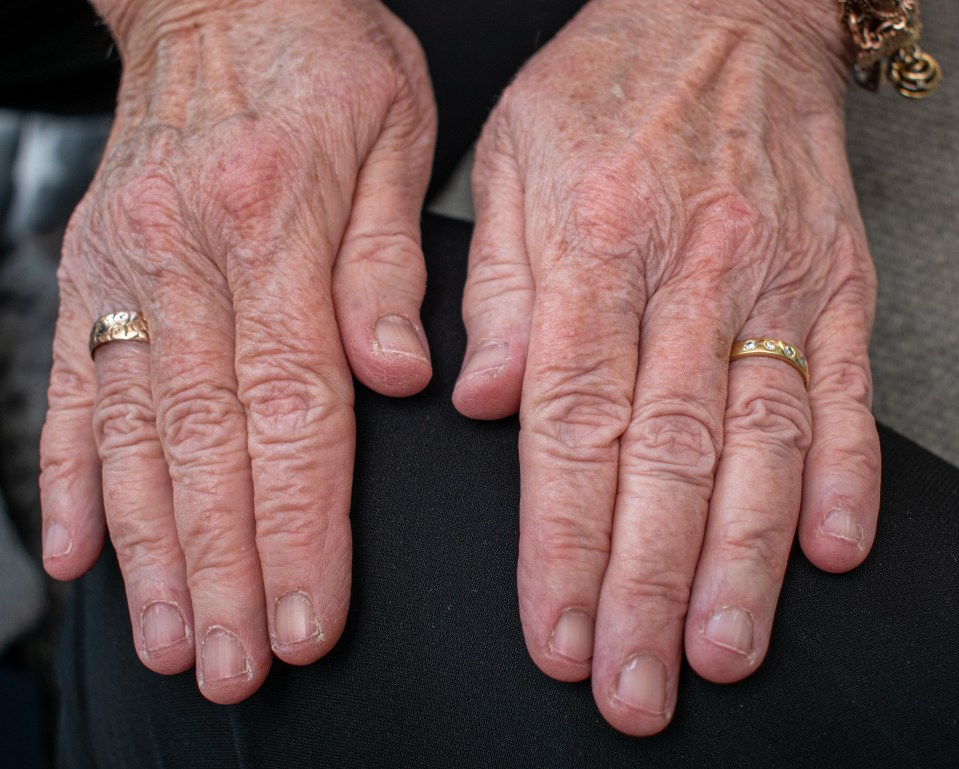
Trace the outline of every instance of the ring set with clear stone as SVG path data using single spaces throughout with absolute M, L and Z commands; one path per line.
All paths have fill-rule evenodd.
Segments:
M 785 361 L 798 371 L 802 375 L 805 385 L 809 386 L 809 372 L 806 358 L 797 348 L 783 341 L 769 338 L 760 338 L 758 339 L 743 339 L 737 340 L 733 343 L 730 354 L 730 360 L 733 361 L 741 357 L 764 356 Z

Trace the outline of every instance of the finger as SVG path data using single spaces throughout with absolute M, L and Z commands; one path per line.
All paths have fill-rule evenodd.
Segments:
M 525 215 L 522 186 L 516 164 L 500 121 L 493 119 L 479 145 L 473 175 L 474 204 L 477 218 L 470 249 L 469 268 L 463 297 L 463 316 L 468 336 L 466 356 L 453 394 L 453 403 L 463 415 L 478 419 L 496 419 L 512 414 L 518 409 L 527 353 L 534 296 L 534 284 L 525 242 Z
M 691 235 L 683 246 L 682 270 L 664 275 L 643 316 L 638 373 L 630 424 L 621 442 L 611 556 L 602 586 L 593 669 L 593 693 L 600 711 L 614 727 L 631 735 L 650 735 L 666 727 L 675 709 L 682 651 L 683 625 L 703 534 L 722 439 L 729 343 L 751 305 L 744 259 L 755 247 L 754 220 L 737 201 L 717 202 L 689 224 Z
M 874 285 L 868 277 L 865 281 L 847 283 L 818 319 L 810 334 L 807 353 L 811 362 L 810 398 L 814 428 L 812 443 L 807 457 L 799 529 L 800 542 L 807 557 L 818 567 L 831 572 L 840 572 L 854 568 L 864 560 L 874 542 L 879 505 L 881 453 L 874 419 L 871 413 L 872 388 L 868 355 L 868 339 L 874 303 Z
M 426 106 L 417 104 L 410 95 L 404 95 L 395 103 L 379 138 L 362 165 L 356 184 L 349 222 L 340 247 L 334 271 L 333 292 L 336 314 L 347 356 L 357 378 L 371 388 L 386 395 L 407 396 L 421 390 L 431 378 L 431 367 L 428 346 L 419 315 L 427 278 L 420 240 L 420 214 L 429 176 L 434 140 L 432 113 Z
M 59 316 L 53 350 L 53 363 L 48 394 L 49 406 L 40 442 L 40 488 L 43 517 L 43 555 L 45 570 L 56 579 L 69 580 L 78 577 L 92 567 L 102 548 L 105 528 L 101 498 L 100 467 L 92 426 L 93 405 L 95 390 L 94 368 L 86 345 L 94 319 L 81 310 L 83 303 L 68 271 L 61 266 L 59 274 L 61 292 Z
M 265 679 L 272 657 L 266 630 L 267 620 L 255 540 L 253 497 L 244 408 L 236 397 L 237 383 L 234 371 L 234 325 L 227 292 L 213 277 L 179 274 L 158 285 L 145 310 L 151 324 L 151 369 L 157 426 L 171 477 L 177 529 L 185 560 L 196 635 L 197 677 L 202 694 L 221 705 L 236 702 L 251 694 Z
M 351 585 L 351 536 L 349 516 L 355 437 L 352 382 L 332 307 L 331 286 L 332 247 L 345 224 L 348 199 L 336 204 L 342 189 L 335 178 L 312 193 L 316 200 L 303 200 L 291 221 L 283 222 L 286 237 L 250 238 L 230 249 L 227 272 L 236 308 L 236 365 L 238 392 L 247 416 L 256 522 L 256 536 L 273 650 L 284 662 L 308 664 L 327 652 L 337 642 L 345 623 Z M 266 233 L 276 223 L 266 219 L 246 224 Z
M 150 353 L 148 345 L 133 341 L 107 343 L 96 350 L 97 395 L 94 412 L 94 429 L 102 465 L 103 500 L 107 522 L 124 580 L 135 646 L 143 663 L 158 673 L 172 674 L 186 670 L 194 665 L 193 617 L 183 555 L 178 540 L 169 472 L 157 434 L 150 380 Z M 131 305 L 120 302 L 111 304 L 111 309 Z
M 707 526 L 686 623 L 686 653 L 691 665 L 701 676 L 716 682 L 733 682 L 749 674 L 761 664 L 768 648 L 775 610 L 795 532 L 801 495 L 804 457 L 810 441 L 811 424 L 803 377 L 785 361 L 755 357 L 731 362 L 729 372 L 729 394 L 726 408 L 723 449 L 709 510 Z M 800 318 L 768 303 L 765 310 L 761 305 L 740 334 L 764 345 L 770 338 L 790 341 L 789 350 L 798 351 L 804 335 Z
M 663 729 L 675 710 L 683 624 L 700 545 L 722 432 L 721 418 L 726 392 L 725 376 L 729 317 L 722 317 L 720 307 L 700 302 L 698 293 L 681 287 L 660 290 L 649 303 L 643 325 L 640 360 L 632 418 L 620 450 L 619 484 L 614 515 L 613 548 L 603 584 L 597 626 L 592 688 L 600 711 L 614 727 L 632 735 L 648 735 Z M 723 291 L 716 285 L 708 294 L 722 297 Z
M 558 266 L 538 280 L 536 306 L 533 318 L 520 417 L 521 523 L 518 574 L 520 610 L 526 643 L 534 662 L 546 673 L 561 680 L 581 680 L 589 675 L 593 653 L 593 632 L 600 587 L 609 554 L 611 520 L 621 436 L 629 421 L 635 376 L 639 321 L 644 299 L 643 285 L 631 244 L 606 242 L 609 232 L 601 223 L 588 225 L 574 252 L 546 254 Z M 557 249 L 575 241 L 564 237 Z M 619 248 L 623 258 L 609 258 Z

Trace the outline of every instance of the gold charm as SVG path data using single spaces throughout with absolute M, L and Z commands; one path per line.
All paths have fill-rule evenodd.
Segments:
M 839 0 L 841 8 L 841 21 L 849 31 L 856 50 L 855 81 L 868 90 L 878 91 L 884 76 L 892 83 L 898 93 L 912 99 L 924 98 L 936 90 L 942 78 L 941 71 L 935 59 L 921 51 L 918 44 L 921 32 L 919 0 Z
M 938 87 L 942 79 L 941 70 L 938 64 L 934 58 L 915 47 L 911 50 L 901 49 L 890 60 L 888 74 L 888 78 L 898 93 L 908 98 L 915 99 L 922 99 L 933 93 Z

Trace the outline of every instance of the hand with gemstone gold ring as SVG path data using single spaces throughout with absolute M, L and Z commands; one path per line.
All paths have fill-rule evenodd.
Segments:
M 59 274 L 61 299 L 47 420 L 41 444 L 45 568 L 58 579 L 75 579 L 95 562 L 107 527 L 124 576 L 135 647 L 142 662 L 159 673 L 178 673 L 196 664 L 199 689 L 214 702 L 231 703 L 249 696 L 264 680 L 274 654 L 290 664 L 310 664 L 335 645 L 345 623 L 351 584 L 350 502 L 355 436 L 352 374 L 382 394 L 401 396 L 418 392 L 431 377 L 429 353 L 418 316 L 426 281 L 419 237 L 420 209 L 429 176 L 435 130 L 435 111 L 425 60 L 414 35 L 375 0 L 96 0 L 122 51 L 124 70 L 113 131 L 96 179 L 71 220 Z
M 521 617 L 529 653 L 544 673 L 567 682 L 591 677 L 595 703 L 609 723 L 631 735 L 649 735 L 665 728 L 676 709 L 682 651 L 697 672 L 715 682 L 734 682 L 753 672 L 766 656 L 785 566 L 796 530 L 808 559 L 829 572 L 852 569 L 866 557 L 875 535 L 879 482 L 879 445 L 870 409 L 871 385 L 867 353 L 876 282 L 844 152 L 843 105 L 849 58 L 833 0 L 656 3 L 649 0 L 594 0 L 520 72 L 489 119 L 479 145 L 473 179 L 477 217 L 463 311 L 470 342 L 453 400 L 463 414 L 482 419 L 520 412 L 521 509 L 518 584 Z

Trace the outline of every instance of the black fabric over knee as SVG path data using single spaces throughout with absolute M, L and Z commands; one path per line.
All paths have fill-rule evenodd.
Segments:
M 593 704 L 589 683 L 567 685 L 545 678 L 527 656 L 518 619 L 515 582 L 518 494 L 517 421 L 471 422 L 454 411 L 449 400 L 466 341 L 458 313 L 470 227 L 429 216 L 423 226 L 430 281 L 422 318 L 431 342 L 435 377 L 425 393 L 396 401 L 357 387 L 358 445 L 353 499 L 354 589 L 346 634 L 328 657 L 301 669 L 276 662 L 263 689 L 242 704 L 226 707 L 209 704 L 199 693 L 192 673 L 163 678 L 142 667 L 134 652 L 121 579 L 112 551 L 79 584 L 60 644 L 60 674 L 64 691 L 60 754 L 63 767 L 399 767 L 743 767 L 942 767 L 959 765 L 957 615 L 959 540 L 959 471 L 889 430 L 881 429 L 884 465 L 882 514 L 875 549 L 862 567 L 846 575 L 828 575 L 812 567 L 797 550 L 792 554 L 767 661 L 753 677 L 729 687 L 709 684 L 684 667 L 676 718 L 663 734 L 643 740 L 625 737 L 606 725 Z

